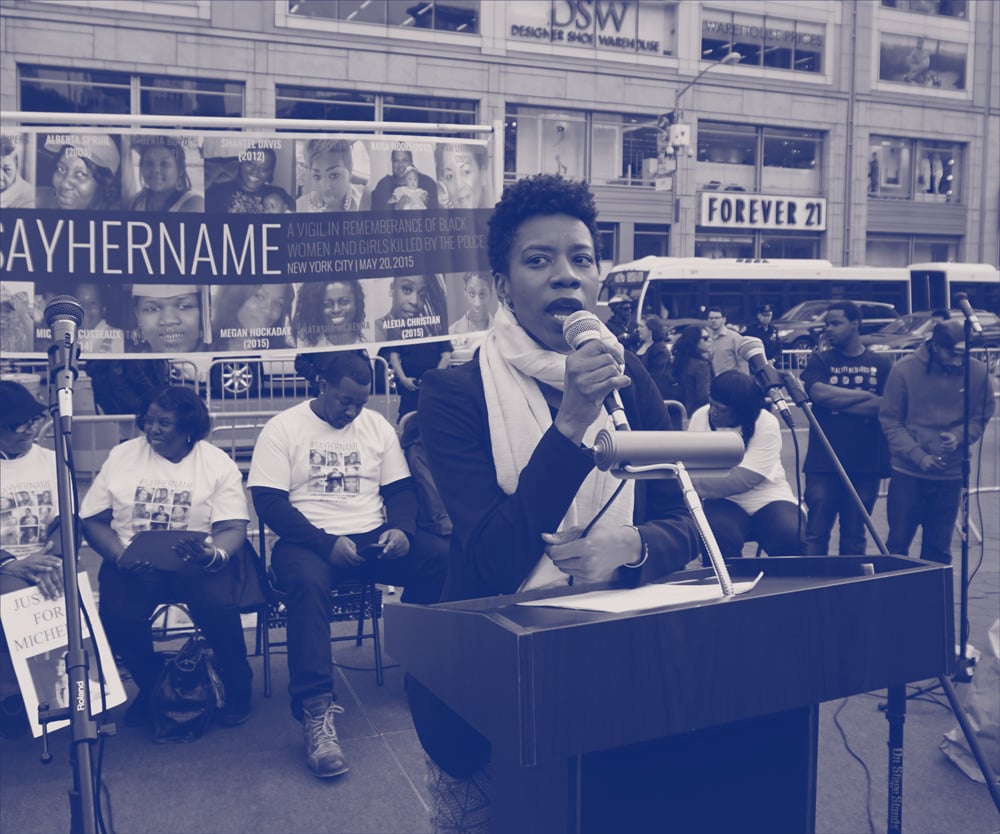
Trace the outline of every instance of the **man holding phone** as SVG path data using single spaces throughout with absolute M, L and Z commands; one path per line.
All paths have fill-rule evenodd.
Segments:
M 289 690 L 293 715 L 304 724 L 308 765 L 321 779 L 340 775 L 349 769 L 334 728 L 334 715 L 344 710 L 334 703 L 333 668 L 329 644 L 330 588 L 345 581 L 378 582 L 404 586 L 402 601 L 427 604 L 439 601 L 447 565 L 430 550 L 415 546 L 417 496 L 395 430 L 381 414 L 364 408 L 369 396 L 372 376 L 369 361 L 352 350 L 337 353 L 322 372 L 318 397 L 279 413 L 265 425 L 255 446 L 248 483 L 258 515 L 280 538 L 272 550 L 272 563 L 280 588 L 287 594 Z

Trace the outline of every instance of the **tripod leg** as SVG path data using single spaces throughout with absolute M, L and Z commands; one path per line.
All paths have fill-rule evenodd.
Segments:
M 951 705 L 952 712 L 956 718 L 962 730 L 964 736 L 985 780 L 992 799 L 999 813 L 1000 811 L 1000 788 L 997 777 L 992 771 L 980 744 L 968 721 L 959 701 L 953 685 L 947 677 L 943 675 L 939 677 L 939 681 Z
M 903 757 L 903 728 L 906 710 L 905 685 L 888 687 L 886 716 L 889 726 L 888 748 L 889 752 L 887 834 L 902 834 L 902 801 Z

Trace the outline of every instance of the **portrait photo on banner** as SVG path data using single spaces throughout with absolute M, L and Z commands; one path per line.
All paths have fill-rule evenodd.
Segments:
M 35 156 L 27 134 L 13 132 L 0 134 L 0 209 L 26 209 L 35 208 L 36 202 L 35 185 Z
M 55 209 L 69 211 L 104 211 L 121 209 L 121 136 L 72 128 L 72 132 L 60 133 L 54 130 L 36 133 L 36 159 L 38 172 L 36 180 L 36 207 L 40 209 Z
M 204 158 L 205 210 L 209 213 L 234 214 L 282 214 L 294 211 L 294 196 L 296 189 L 295 166 L 295 140 L 286 137 L 243 135 L 206 136 L 203 140 L 202 151 Z

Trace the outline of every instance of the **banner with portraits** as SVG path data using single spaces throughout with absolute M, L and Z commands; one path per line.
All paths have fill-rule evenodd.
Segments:
M 79 335 L 82 357 L 176 357 L 205 352 L 222 355 L 359 346 L 374 350 L 384 345 L 474 333 L 489 327 L 497 305 L 486 252 L 487 221 L 496 198 L 489 142 L 483 139 L 289 132 L 257 133 L 219 131 L 28 127 L 0 131 L 0 350 L 3 358 L 31 358 L 46 353 L 51 338 L 42 313 L 51 297 L 73 295 L 85 309 Z

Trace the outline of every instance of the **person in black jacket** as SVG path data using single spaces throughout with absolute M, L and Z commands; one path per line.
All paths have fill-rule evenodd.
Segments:
M 540 588 L 606 582 L 631 587 L 683 568 L 698 552 L 697 534 L 675 482 L 667 480 L 629 481 L 617 495 L 618 480 L 596 468 L 589 448 L 599 430 L 610 425 L 602 404 L 608 393 L 619 391 L 632 428 L 639 430 L 672 430 L 660 393 L 637 357 L 625 351 L 609 331 L 572 351 L 563 337 L 563 320 L 574 311 L 595 309 L 600 282 L 596 209 L 587 184 L 539 174 L 508 187 L 489 222 L 488 250 L 502 307 L 475 357 L 460 367 L 426 373 L 417 415 L 432 474 L 453 524 L 449 568 L 442 600 L 457 600 Z M 489 818 L 489 742 L 412 678 L 407 688 L 415 725 L 428 756 L 437 831 L 454 815 L 481 820 Z
M 745 336 L 757 338 L 763 343 L 766 359 L 776 365 L 780 364 L 783 351 L 777 329 L 773 324 L 773 307 L 769 304 L 763 304 L 757 308 L 756 315 L 757 321 L 748 325 L 745 331 Z

